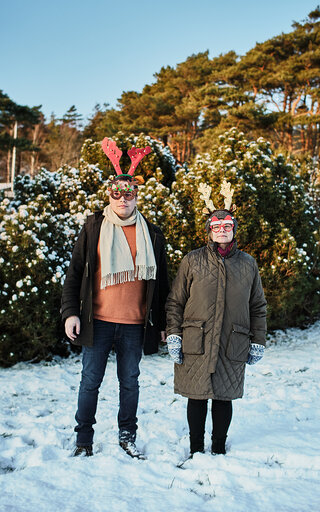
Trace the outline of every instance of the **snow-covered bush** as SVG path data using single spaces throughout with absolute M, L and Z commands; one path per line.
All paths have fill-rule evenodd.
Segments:
M 0 205 L 0 365 L 9 365 L 22 360 L 39 360 L 47 357 L 53 353 L 67 353 L 67 346 L 63 341 L 60 313 L 60 305 L 62 284 L 70 259 L 74 243 L 87 214 L 102 207 L 105 202 L 106 192 L 101 170 L 83 162 L 79 169 L 64 166 L 55 173 L 50 173 L 44 169 L 33 179 L 27 176 L 17 176 L 14 200 L 4 199 Z
M 182 255 L 206 243 L 206 237 L 204 229 L 205 217 L 202 213 L 203 202 L 198 191 L 199 183 L 206 183 L 212 185 L 212 199 L 216 208 L 224 208 L 223 198 L 220 194 L 220 187 L 224 178 L 230 181 L 235 191 L 233 198 L 237 208 L 235 215 L 239 222 L 237 237 L 239 248 L 256 257 L 260 269 L 268 302 L 269 328 L 282 328 L 292 325 L 299 325 L 319 312 L 319 213 L 316 208 L 316 201 L 312 199 L 311 191 L 307 192 L 306 177 L 302 173 L 299 162 L 272 153 L 269 143 L 261 138 L 251 143 L 234 128 L 220 137 L 220 143 L 215 146 L 209 154 L 198 155 L 186 173 L 183 169 L 178 171 L 170 194 L 155 187 L 155 195 L 162 195 L 162 201 L 153 197 L 152 202 L 159 205 L 161 216 L 157 215 L 158 222 L 161 224 L 169 243 L 169 257 L 173 273 Z
M 164 185 L 170 185 L 174 178 L 176 166 L 175 160 L 168 147 L 164 147 L 161 143 L 144 134 L 125 136 L 123 132 L 119 132 L 113 138 L 120 150 L 122 150 L 123 154 L 120 160 L 120 166 L 123 172 L 127 172 L 131 164 L 130 159 L 126 153 L 127 150 L 134 146 L 139 148 L 141 147 L 150 146 L 152 150 L 148 157 L 143 159 L 139 165 L 137 174 L 141 175 L 146 181 L 153 176 L 158 168 L 161 168 L 162 174 L 161 180 Z M 100 143 L 87 139 L 83 145 L 81 152 L 82 161 L 87 164 L 96 165 L 104 170 L 103 174 L 105 178 L 114 174 L 114 169 L 111 163 L 106 157 L 101 147 Z
M 43 169 L 32 179 L 28 175 L 16 177 L 14 200 L 3 199 L 0 204 L 0 365 L 7 366 L 22 360 L 41 360 L 55 353 L 67 353 L 67 346 L 64 342 L 60 316 L 60 305 L 62 286 L 74 244 L 84 220 L 89 213 L 103 208 L 107 202 L 107 178 L 110 173 L 106 172 L 106 165 L 99 167 L 82 159 L 78 168 L 64 166 L 54 173 Z M 155 154 L 149 167 L 145 166 L 142 173 L 147 179 L 148 171 L 152 176 L 154 164 L 165 163 L 168 180 L 175 163 L 173 157 L 156 142 L 148 138 L 141 141 L 136 137 L 121 142 L 128 147 L 135 145 L 139 147 L 149 144 L 153 146 Z M 83 153 L 96 148 L 88 140 L 84 147 Z M 159 180 L 164 180 L 160 170 L 157 175 Z M 104 154 L 104 165 L 108 161 Z M 158 187 L 165 189 L 159 182 Z
M 71 215 L 56 213 L 52 207 L 39 196 L 38 200 L 31 201 L 28 205 L 13 207 L 6 198 L 0 205 L 0 313 L 0 364 L 6 366 L 22 360 L 40 360 L 47 357 L 50 353 L 66 353 L 60 330 L 61 321 L 59 311 L 60 305 L 61 285 L 77 228 Z
M 268 302 L 269 328 L 282 328 L 292 325 L 300 325 L 319 312 L 319 205 L 319 183 L 314 177 L 311 163 L 303 164 L 280 155 L 273 154 L 268 143 L 262 139 L 252 142 L 246 140 L 243 134 L 234 129 L 224 135 L 210 153 L 197 156 L 189 169 L 179 168 L 171 184 L 167 167 L 165 178 L 162 157 L 173 173 L 174 161 L 168 152 L 159 149 L 149 170 L 146 157 L 142 171 L 146 181 L 139 189 L 138 200 L 139 209 L 148 219 L 161 227 L 167 239 L 167 249 L 170 274 L 174 277 L 178 264 L 186 253 L 207 243 L 204 225 L 206 219 L 202 212 L 204 204 L 198 191 L 199 183 L 211 184 L 213 204 L 218 208 L 223 207 L 223 198 L 220 194 L 220 187 L 224 178 L 230 181 L 235 191 L 234 200 L 237 206 L 236 216 L 239 222 L 237 237 L 239 247 L 257 258 Z M 64 166 L 53 174 L 43 169 L 33 180 L 29 176 L 17 177 L 14 200 L 3 199 L 0 203 L 0 365 L 9 365 L 22 360 L 40 360 L 54 353 L 66 353 L 59 313 L 62 284 L 76 238 L 88 213 L 103 208 L 107 202 L 107 184 L 105 179 L 112 172 L 97 166 L 93 154 L 102 149 L 88 140 L 83 149 L 84 156 L 78 169 Z M 136 138 L 121 141 L 127 147 L 160 144 L 145 137 L 141 141 Z

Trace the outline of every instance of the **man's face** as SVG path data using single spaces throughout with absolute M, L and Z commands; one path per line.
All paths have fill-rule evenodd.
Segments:
M 122 195 L 119 199 L 115 199 L 109 196 L 110 205 L 113 211 L 122 219 L 126 219 L 130 217 L 137 203 L 137 196 L 135 195 L 131 200 L 127 199 Z M 118 187 L 124 190 L 128 187 L 133 188 L 130 184 L 130 182 L 120 180 L 116 182 Z

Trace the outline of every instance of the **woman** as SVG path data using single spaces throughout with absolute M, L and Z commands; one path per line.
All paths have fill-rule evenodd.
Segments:
M 175 392 L 188 398 L 187 413 L 190 435 L 190 448 L 191 456 L 196 452 L 204 452 L 204 438 L 208 399 L 212 399 L 212 438 L 211 453 L 216 454 L 226 454 L 225 443 L 232 416 L 232 400 L 243 397 L 245 367 L 246 363 L 252 364 L 261 359 L 264 350 L 266 327 L 266 303 L 257 264 L 254 258 L 238 249 L 235 237 L 238 223 L 232 214 L 234 207 L 230 208 L 233 191 L 225 181 L 220 192 L 226 197 L 224 209 L 214 209 L 213 203 L 209 199 L 211 188 L 203 185 L 200 189 L 207 204 L 206 212 L 210 214 L 205 226 L 208 236 L 208 245 L 187 254 L 181 263 L 166 304 L 167 320 L 168 349 L 175 362 Z

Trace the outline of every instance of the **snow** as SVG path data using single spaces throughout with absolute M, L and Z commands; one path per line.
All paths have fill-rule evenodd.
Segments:
M 320 344 L 320 321 L 306 330 L 293 329 L 273 334 L 262 361 L 246 370 L 246 391 L 243 399 L 234 401 L 234 412 L 227 443 L 227 455 L 210 455 L 210 423 L 208 414 L 205 454 L 198 454 L 178 469 L 177 464 L 188 457 L 188 432 L 186 420 L 186 399 L 173 394 L 173 366 L 167 354 L 144 357 L 141 363 L 139 421 L 137 444 L 149 458 L 145 461 L 133 460 L 118 447 L 116 421 L 118 401 L 115 356 L 110 357 L 105 378 L 100 393 L 93 458 L 70 458 L 74 443 L 74 418 L 81 367 L 80 356 L 73 356 L 66 360 L 57 358 L 49 363 L 33 364 L 19 363 L 11 369 L 0 369 L 0 512 L 55 512 L 59 510 L 66 512 L 129 512 L 133 511 L 244 512 L 270 511 L 285 512 L 314 512 L 320 508 L 319 391 Z

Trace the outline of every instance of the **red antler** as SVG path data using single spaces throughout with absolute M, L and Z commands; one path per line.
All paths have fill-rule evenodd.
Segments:
M 146 148 L 137 148 L 133 147 L 129 150 L 127 152 L 130 158 L 132 163 L 128 172 L 128 174 L 132 176 L 133 175 L 135 170 L 139 163 L 143 158 L 143 157 L 151 152 L 151 147 L 149 146 L 144 147 Z
M 118 148 L 115 142 L 105 137 L 102 142 L 101 145 L 103 150 L 112 163 L 115 170 L 117 174 L 118 175 L 122 174 L 121 167 L 120 169 L 119 161 L 122 155 L 122 151 Z

